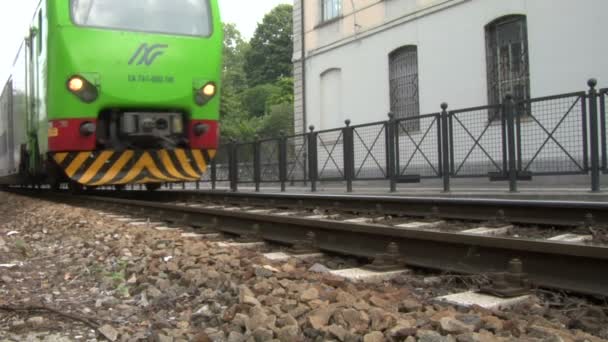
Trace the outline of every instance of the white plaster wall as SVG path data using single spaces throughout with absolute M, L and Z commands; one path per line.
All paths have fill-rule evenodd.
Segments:
M 440 112 L 440 102 L 447 101 L 453 110 L 487 104 L 485 25 L 502 16 L 512 14 L 527 15 L 531 88 L 532 98 L 569 92 L 586 90 L 586 80 L 591 77 L 598 77 L 600 87 L 608 85 L 608 44 L 603 44 L 601 33 L 607 25 L 602 22 L 601 13 L 608 13 L 608 0 L 587 0 L 582 7 L 580 2 L 568 0 L 471 0 L 435 12 L 381 32 L 323 52 L 322 45 L 306 61 L 308 80 L 308 123 L 326 129 L 331 121 L 339 128 L 345 118 L 351 118 L 353 125 L 385 120 L 390 107 L 389 101 L 388 56 L 391 51 L 404 45 L 414 44 L 418 46 L 420 98 L 421 114 Z M 581 138 L 582 134 L 581 109 L 579 102 L 553 134 L 567 153 L 558 146 L 534 120 L 524 120 L 522 124 L 522 152 L 523 168 L 532 158 L 536 158 L 529 170 L 540 172 L 547 170 L 576 171 L 577 167 L 570 157 L 582 166 L 583 152 Z M 456 167 L 467 159 L 459 174 L 482 175 L 498 170 L 487 155 L 500 164 L 502 156 L 500 124 L 493 124 L 487 129 L 487 110 L 460 114 L 459 119 L 474 137 L 469 136 L 458 123 L 454 126 L 455 146 L 454 156 Z M 322 111 L 319 94 L 321 73 L 332 68 L 341 68 L 342 113 L 330 119 L 318 116 Z M 571 98 L 532 105 L 532 112 L 550 133 L 555 127 L 577 98 Z M 429 172 L 419 169 L 425 167 L 426 162 L 409 139 L 403 141 L 401 152 L 407 160 L 412 153 L 418 153 L 411 166 L 414 174 Z M 427 137 L 423 146 L 427 154 L 436 153 L 435 143 Z M 412 133 L 412 137 L 418 144 L 426 130 L 423 122 L 420 133 Z M 486 151 L 474 146 L 474 141 L 485 131 L 480 143 Z M 323 40 L 331 41 L 329 36 Z
M 419 53 L 419 74 L 421 113 L 438 112 L 440 102 L 447 101 L 454 108 L 482 105 L 487 102 L 484 25 L 499 17 L 510 14 L 527 14 L 530 57 L 531 95 L 535 97 L 585 89 L 586 80 L 590 77 L 597 77 L 601 84 L 608 85 L 608 59 L 604 58 L 608 53 L 608 44 L 602 44 L 601 33 L 606 26 L 601 20 L 601 13 L 608 12 L 608 0 L 587 0 L 582 7 L 579 2 L 568 0 L 471 0 L 462 4 L 436 12 L 382 32 L 327 51 L 309 56 L 307 61 L 308 123 L 319 127 L 320 98 L 319 94 L 320 74 L 331 68 L 338 68 L 342 70 L 343 117 L 350 118 L 354 124 L 386 119 L 389 110 L 388 73 L 388 53 L 402 45 L 417 44 Z

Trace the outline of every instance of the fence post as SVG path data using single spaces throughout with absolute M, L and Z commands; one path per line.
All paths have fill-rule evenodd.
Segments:
M 347 185 L 347 192 L 353 192 L 354 168 L 354 130 L 351 126 L 351 120 L 347 119 L 345 122 L 346 126 L 343 130 L 343 148 L 344 170 L 344 175 Z
M 590 79 L 588 82 L 589 89 L 588 96 L 589 100 L 590 130 L 590 136 L 591 170 L 591 192 L 600 192 L 600 157 L 598 115 L 598 94 L 596 89 L 597 81 L 596 79 Z
M 230 184 L 230 188 L 232 192 L 237 192 L 238 190 L 238 147 L 236 141 L 232 140 L 230 144 L 229 173 Z
M 214 191 L 216 190 L 217 176 L 217 164 L 216 162 L 217 158 L 217 154 L 211 161 L 211 182 L 212 190 Z
M 515 110 L 514 101 L 512 95 L 508 94 L 505 98 L 503 106 L 504 114 L 506 116 L 507 130 L 508 158 L 508 168 L 509 190 L 511 192 L 517 192 L 517 166 L 515 144 L 516 146 L 515 127 Z
M 441 115 L 441 142 L 442 150 L 441 148 L 442 164 L 443 190 L 443 192 L 450 192 L 451 189 L 450 184 L 450 153 L 449 140 L 448 117 L 449 115 L 447 111 L 448 104 L 444 102 L 441 105 L 442 112 Z
M 387 139 L 387 150 L 388 168 L 387 173 L 389 178 L 390 184 L 390 192 L 396 192 L 397 177 L 396 170 L 396 147 L 395 134 L 397 134 L 395 131 L 396 122 L 394 113 L 390 112 L 388 113 L 389 118 L 386 137 Z
M 310 132 L 308 135 L 308 158 L 309 178 L 311 182 L 311 191 L 316 193 L 317 189 L 317 183 L 316 185 L 318 175 L 317 146 L 317 134 L 319 133 L 314 132 L 315 127 L 312 124 L 309 128 Z
M 255 191 L 258 192 L 260 191 L 261 171 L 261 144 L 257 135 L 256 134 L 255 139 L 253 146 L 253 175 L 255 186 Z
M 287 170 L 287 138 L 284 131 L 280 131 L 279 148 L 279 154 L 278 158 L 279 166 L 279 178 L 281 185 L 281 192 L 286 192 Z

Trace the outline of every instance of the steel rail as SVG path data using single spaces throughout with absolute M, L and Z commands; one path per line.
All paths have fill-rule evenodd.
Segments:
M 268 205 L 290 207 L 328 208 L 337 207 L 342 210 L 377 213 L 378 208 L 389 214 L 397 214 L 415 217 L 425 217 L 433 214 L 445 219 L 485 221 L 495 219 L 499 211 L 503 212 L 507 221 L 512 223 L 559 226 L 578 226 L 584 223 L 588 215 L 592 215 L 595 223 L 601 225 L 608 225 L 608 202 L 505 199 L 433 197 L 418 197 L 355 195 L 302 194 L 290 193 L 239 193 L 215 191 L 161 191 L 154 193 L 147 193 L 146 198 L 150 200 L 167 201 L 226 200 L 233 201 L 246 201 L 250 204 Z M 141 192 L 129 191 L 121 193 L 100 191 L 96 194 L 103 196 L 137 198 L 141 196 Z
M 372 258 L 385 252 L 390 243 L 396 243 L 405 265 L 468 274 L 482 274 L 505 271 L 510 260 L 517 258 L 523 261 L 524 270 L 532 283 L 538 286 L 600 296 L 608 296 L 608 246 L 572 244 L 542 240 L 531 240 L 478 236 L 469 234 L 407 229 L 375 224 L 357 224 L 325 219 L 320 220 L 301 217 L 256 213 L 239 210 L 234 211 L 176 204 L 101 196 L 73 196 L 52 194 L 52 199 L 79 206 L 98 206 L 102 204 L 104 209 L 120 211 L 124 213 L 154 215 L 166 220 L 203 227 L 214 231 L 245 236 L 256 234 L 259 239 L 290 245 L 305 239 L 309 231 L 315 234 L 317 247 L 323 251 L 367 258 Z

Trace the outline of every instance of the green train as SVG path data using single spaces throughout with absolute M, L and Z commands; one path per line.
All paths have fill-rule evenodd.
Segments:
M 42 0 L 38 6 L 25 39 L 14 61 L 11 74 L 0 95 L 0 185 L 49 184 L 56 188 L 65 182 L 76 188 L 113 185 L 119 187 L 129 184 L 145 184 L 148 189 L 156 189 L 163 183 L 199 180 L 211 159 L 215 157 L 220 136 L 219 117 L 223 37 L 218 0 Z

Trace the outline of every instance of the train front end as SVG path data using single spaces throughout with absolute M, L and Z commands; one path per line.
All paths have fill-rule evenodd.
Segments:
M 217 150 L 219 138 L 219 113 L 223 38 L 217 0 L 175 0 L 171 1 L 149 0 L 72 0 L 67 1 L 51 1 L 55 8 L 49 8 L 49 25 L 56 25 L 55 34 L 49 36 L 48 69 L 48 149 L 50 158 L 62 173 L 74 183 L 89 187 L 110 185 L 143 184 L 154 186 L 162 183 L 192 181 L 200 179 Z

